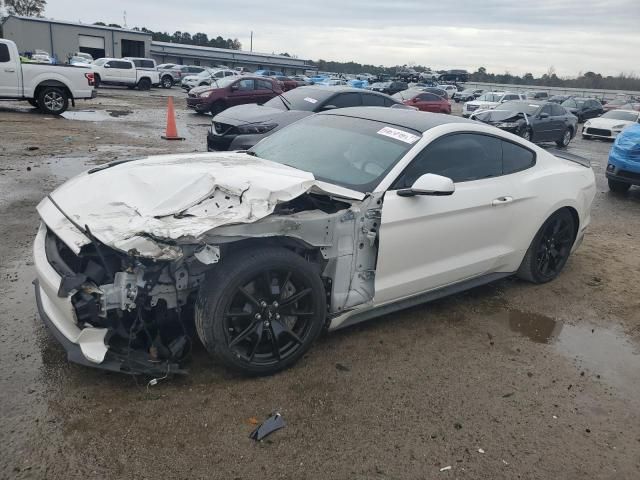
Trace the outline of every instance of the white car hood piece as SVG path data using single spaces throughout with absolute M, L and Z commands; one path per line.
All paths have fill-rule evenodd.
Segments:
M 45 223 L 76 253 L 91 241 L 73 225 L 83 228 L 88 226 L 92 235 L 105 244 L 125 252 L 135 249 L 141 256 L 167 260 L 181 257 L 181 249 L 170 244 L 179 239 L 194 240 L 214 228 L 224 225 L 253 222 L 271 214 L 278 203 L 289 201 L 311 190 L 357 200 L 364 198 L 362 193 L 317 181 L 311 173 L 242 153 L 216 152 L 215 153 L 156 156 L 108 167 L 93 173 L 84 173 L 68 181 L 51 194 L 38 205 L 38 212 Z

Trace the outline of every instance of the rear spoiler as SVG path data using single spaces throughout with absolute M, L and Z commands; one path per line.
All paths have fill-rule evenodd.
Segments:
M 591 164 L 586 158 L 576 155 L 570 153 L 565 150 L 552 147 L 550 148 L 546 148 L 545 150 L 556 157 L 564 159 L 581 165 L 588 168 L 591 168 Z

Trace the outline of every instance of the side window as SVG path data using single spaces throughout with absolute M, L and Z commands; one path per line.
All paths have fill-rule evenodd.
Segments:
M 422 174 L 431 173 L 440 175 L 450 178 L 457 183 L 499 176 L 502 174 L 502 150 L 501 141 L 497 138 L 484 135 L 469 133 L 460 133 L 443 137 L 429 144 L 411 163 L 395 183 L 394 188 L 409 188 Z
M 225 74 L 223 71 L 219 71 L 214 74 L 214 76 L 217 78 L 222 78 L 226 75 Z
M 142 60 L 140 61 L 142 69 L 143 68 L 155 68 L 154 62 L 150 60 Z
M 8 46 L 7 44 L 0 44 L 0 63 L 5 63 L 10 61 L 10 56 Z
M 236 81 L 236 85 L 238 85 L 240 91 L 247 91 L 254 90 L 254 80 L 250 79 L 244 79 L 237 82 Z
M 258 79 L 260 80 L 256 80 L 257 86 L 256 88 L 260 90 L 274 90 L 272 83 L 266 80 L 264 80 Z
M 224 74 L 226 76 L 231 76 L 236 75 L 233 72 L 229 71 L 225 71 Z
M 399 103 L 390 98 L 384 97 L 384 106 L 386 107 L 390 107 Z
M 441 99 L 442 98 L 437 96 L 437 95 L 430 93 L 424 93 L 420 95 L 421 100 L 426 101 L 432 102 L 435 101 L 440 101 Z
M 535 154 L 531 151 L 518 145 L 506 141 L 502 141 L 503 174 L 508 174 L 518 172 L 529 168 L 535 165 Z
M 361 97 L 359 93 L 343 93 L 335 96 L 327 101 L 327 105 L 333 105 L 337 108 L 342 108 L 358 106 L 362 105 Z
M 123 69 L 131 69 L 133 68 L 133 64 L 129 62 L 123 61 L 112 61 L 108 63 L 110 63 L 112 68 Z
M 541 113 L 545 113 L 549 115 L 550 117 L 553 113 L 550 105 L 546 105 L 542 108 Z
M 385 106 L 385 97 L 371 94 L 362 94 L 363 105 L 366 106 Z
M 557 116 L 562 116 L 566 115 L 566 110 L 562 107 L 560 105 L 554 104 L 552 106 L 551 104 L 552 114 L 552 115 Z

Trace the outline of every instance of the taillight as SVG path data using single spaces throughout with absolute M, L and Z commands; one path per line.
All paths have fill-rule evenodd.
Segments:
M 87 78 L 89 87 L 90 86 L 94 86 L 95 84 L 95 80 L 94 73 L 92 72 L 88 73 L 85 73 L 85 77 Z

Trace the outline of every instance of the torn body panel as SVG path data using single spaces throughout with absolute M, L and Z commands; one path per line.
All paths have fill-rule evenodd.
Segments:
M 382 194 L 364 194 L 315 180 L 311 174 L 239 153 L 211 155 L 169 156 L 106 167 L 73 179 L 40 203 L 38 210 L 44 223 L 36 243 L 47 246 L 35 261 L 50 268 L 50 288 L 37 290 L 45 305 L 53 297 L 73 313 L 61 319 L 56 328 L 71 332 L 66 341 L 100 354 L 85 355 L 87 361 L 98 366 L 107 358 L 106 352 L 128 361 L 120 364 L 125 371 L 144 373 L 147 362 L 158 372 L 159 365 L 178 365 L 188 355 L 190 339 L 183 321 L 192 312 L 199 289 L 208 271 L 235 251 L 263 241 L 293 250 L 318 265 L 329 294 L 327 309 L 330 318 L 361 305 L 371 304 L 373 300 L 381 200 Z M 99 346 L 92 335 L 90 344 L 83 345 L 84 331 L 101 333 Z M 130 361 L 132 351 L 136 351 L 135 362 Z

